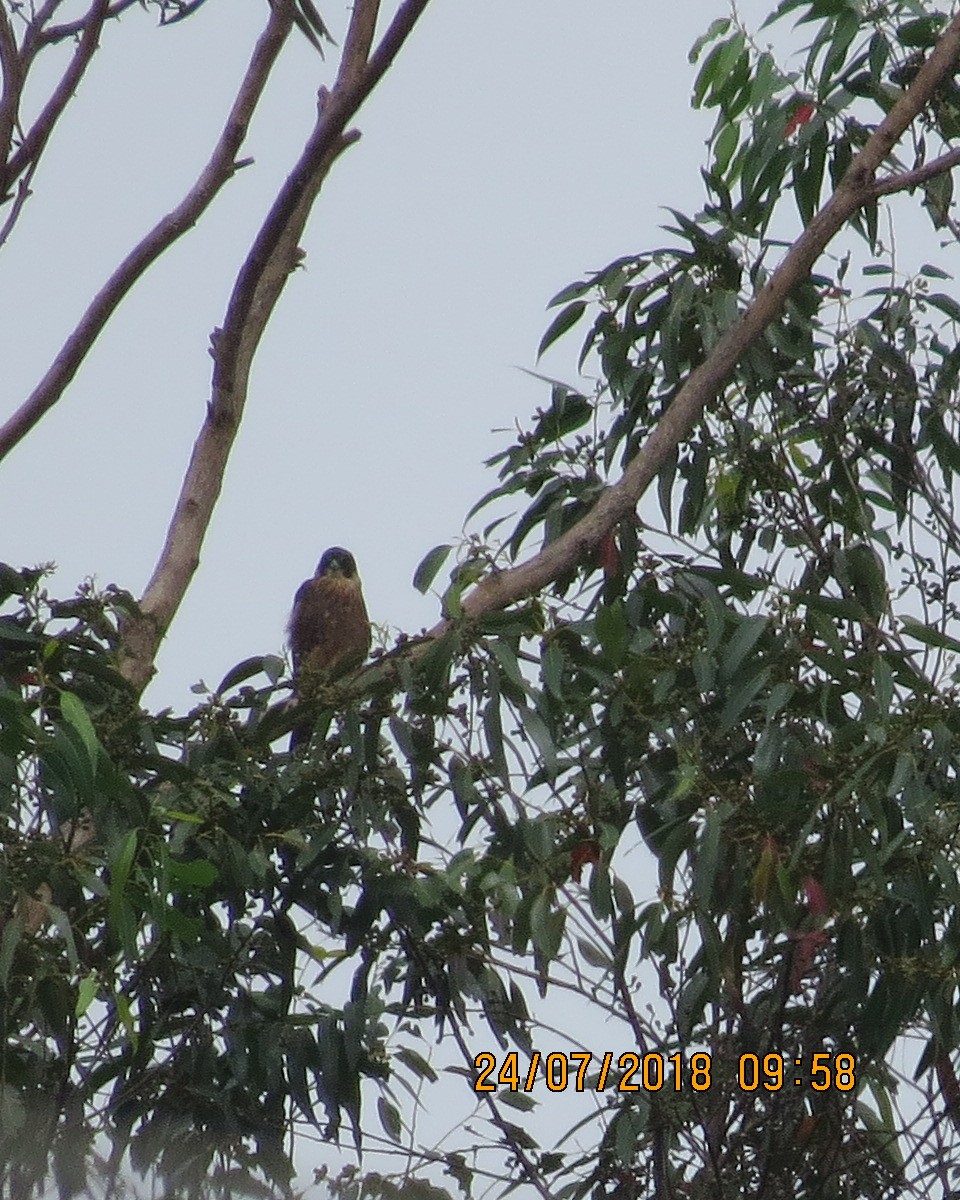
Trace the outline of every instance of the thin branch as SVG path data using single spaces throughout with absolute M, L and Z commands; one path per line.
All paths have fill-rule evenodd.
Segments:
M 292 27 L 290 4 L 277 4 L 272 7 L 268 23 L 256 46 L 226 123 L 209 161 L 194 186 L 179 205 L 162 219 L 118 267 L 88 308 L 42 380 L 17 412 L 0 429 L 0 460 L 4 457 L 37 423 L 60 398 L 102 330 L 125 295 L 152 263 L 177 239 L 194 226 L 219 191 L 241 165 L 236 162 L 236 155 L 245 138 L 249 124 L 280 50 Z
M 337 79 L 332 91 L 320 90 L 317 121 L 295 166 L 281 188 L 237 276 L 222 328 L 213 335 L 214 370 L 207 414 L 197 438 L 159 559 L 140 603 L 140 615 L 127 622 L 121 634 L 120 672 L 139 689 L 145 687 L 153 672 L 156 652 L 196 571 L 204 538 L 220 492 L 225 469 L 245 406 L 251 364 L 265 328 L 289 276 L 301 258 L 298 243 L 312 207 L 331 165 L 360 135 L 345 129 L 404 43 L 430 0 L 407 0 L 400 7 L 374 54 L 367 61 L 380 0 L 355 0 Z
M 74 54 L 57 87 L 18 149 L 7 162 L 0 183 L 0 192 L 4 192 L 29 164 L 39 158 L 59 117 L 74 94 L 98 46 L 100 33 L 107 14 L 109 0 L 94 0 L 83 22 L 83 31 Z
M 0 94 L 0 164 L 6 164 L 12 144 L 13 134 L 17 122 L 23 85 L 23 68 L 15 37 L 7 14 L 0 8 L 0 72 L 2 76 L 2 90 Z M 0 203 L 7 189 L 0 185 Z
M 17 183 L 16 192 L 10 211 L 0 230 L 0 249 L 4 245 L 16 223 L 27 200 L 32 194 L 31 183 L 37 167 L 36 162 L 30 164 L 27 170 Z
M 590 558 L 603 537 L 634 512 L 637 503 L 676 447 L 693 431 L 704 410 L 727 385 L 739 360 L 781 311 L 792 289 L 805 278 L 831 239 L 857 211 L 877 194 L 874 174 L 916 116 L 924 109 L 941 80 L 951 73 L 960 54 L 960 18 L 954 18 L 910 85 L 855 157 L 828 203 L 815 215 L 742 316 L 721 336 L 708 358 L 693 371 L 618 482 L 603 492 L 591 511 L 573 527 L 526 562 L 486 577 L 464 599 L 463 612 L 475 618 L 500 609 L 534 594 Z M 440 637 L 451 625 L 444 619 L 430 631 L 429 637 Z
M 960 148 L 956 148 L 932 161 L 910 171 L 889 176 L 874 183 L 871 192 L 873 198 L 917 187 L 940 175 L 947 173 L 960 163 Z
M 53 17 L 58 9 L 63 4 L 64 0 L 47 0 L 38 11 L 34 11 L 28 20 L 25 18 L 27 26 L 23 41 L 22 50 L 25 61 L 30 61 L 34 53 L 34 48 L 43 34 L 43 28 Z M 75 26 L 74 33 L 81 33 L 87 18 L 83 17 L 73 22 Z
M 46 45 L 51 45 L 75 36 L 82 32 L 86 18 L 82 18 L 45 29 L 40 28 L 47 18 L 36 21 L 37 31 L 32 41 L 37 48 Z M 108 6 L 105 16 L 107 20 L 117 17 L 141 0 L 118 0 Z
M 378 19 L 380 0 L 366 0 L 366 3 L 356 4 L 344 45 L 338 79 L 346 87 L 355 86 L 361 78 L 368 62 Z
M 527 1182 L 533 1187 L 543 1200 L 552 1200 L 552 1194 L 536 1165 L 517 1135 L 516 1127 L 504 1118 L 493 1096 L 487 1091 L 480 1095 L 490 1113 L 490 1120 L 500 1132 L 505 1145 L 513 1155 Z M 455 1020 L 451 1017 L 450 1030 L 469 1070 L 476 1071 L 475 1060 Z
M 363 97 L 367 95 L 389 68 L 412 29 L 426 7 L 428 0 L 404 0 L 379 45 L 371 57 L 365 72 L 363 84 Z

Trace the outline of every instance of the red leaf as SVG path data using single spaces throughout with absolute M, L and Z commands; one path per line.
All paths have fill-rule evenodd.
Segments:
M 801 127 L 810 121 L 816 111 L 816 107 L 810 100 L 802 99 L 797 103 L 792 115 L 786 125 L 783 137 L 788 138 Z
M 610 531 L 605 534 L 598 547 L 598 564 L 602 567 L 605 577 L 609 579 L 616 576 L 619 572 L 620 566 L 619 550 L 614 533 Z
M 577 844 L 571 852 L 571 875 L 574 881 L 580 883 L 583 867 L 587 864 L 597 864 L 600 858 L 599 846 L 596 840 L 591 839 Z
M 820 882 L 811 876 L 806 876 L 803 885 L 810 913 L 818 917 L 827 917 L 830 912 L 829 902 L 825 891 Z
M 812 966 L 817 950 L 828 942 L 828 935 L 821 930 L 815 930 L 797 935 L 793 935 L 795 939 L 789 982 L 789 989 L 791 994 L 800 990 L 803 978 Z

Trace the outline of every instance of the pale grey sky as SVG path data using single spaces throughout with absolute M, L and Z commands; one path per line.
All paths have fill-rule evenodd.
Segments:
M 660 243 L 666 205 L 694 211 L 702 200 L 699 166 L 712 115 L 691 111 L 689 45 L 723 6 L 722 0 L 693 0 L 669 6 L 634 0 L 436 0 L 357 122 L 364 138 L 337 163 L 307 227 L 305 268 L 292 278 L 257 358 L 246 415 L 197 577 L 165 644 L 148 702 L 181 708 L 198 677 L 213 685 L 232 664 L 252 653 L 279 651 L 292 593 L 330 543 L 346 544 L 358 559 L 373 620 L 412 631 L 436 621 L 437 605 L 411 588 L 413 567 L 432 544 L 457 539 L 466 510 L 494 481 L 481 462 L 505 443 L 504 429 L 547 400 L 546 389 L 516 368 L 533 366 L 550 296 L 569 281 L 623 253 Z M 139 593 L 153 568 L 209 392 L 208 334 L 221 320 L 235 272 L 272 195 L 311 127 L 316 87 L 332 80 L 336 50 L 323 63 L 301 37 L 291 40 L 244 153 L 257 157 L 225 190 L 197 228 L 163 258 L 127 300 L 61 403 L 0 470 L 0 511 L 6 515 L 0 556 L 17 566 L 52 559 L 60 566 L 52 588 L 66 595 L 87 573 Z M 90 297 L 136 240 L 178 201 L 211 147 L 264 15 L 265 0 L 211 0 L 193 18 L 162 30 L 137 8 L 105 30 L 99 55 L 49 148 L 18 230 L 1 256 L 4 311 L 0 340 L 3 410 L 10 411 L 36 383 Z M 545 365 L 572 379 L 577 346 L 571 341 Z M 336 36 L 343 34 L 347 7 L 321 5 Z

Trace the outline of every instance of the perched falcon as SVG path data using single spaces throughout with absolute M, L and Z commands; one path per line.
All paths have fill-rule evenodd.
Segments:
M 323 554 L 314 577 L 304 582 L 297 591 L 288 628 L 289 642 L 293 657 L 294 679 L 297 696 L 301 699 L 312 696 L 318 689 L 360 666 L 368 654 L 371 643 L 371 631 L 355 561 L 351 553 L 341 547 L 332 547 Z M 297 726 L 292 733 L 291 749 L 309 739 L 310 727 Z

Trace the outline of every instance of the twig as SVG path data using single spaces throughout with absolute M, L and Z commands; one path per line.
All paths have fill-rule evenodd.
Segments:
M 516 1134 L 515 1129 L 502 1115 L 492 1095 L 486 1091 L 481 1095 L 490 1113 L 491 1122 L 498 1128 L 503 1138 L 523 1172 L 526 1180 L 544 1200 L 552 1200 L 552 1195 L 545 1181 Z M 451 1020 L 450 1025 L 452 1034 L 469 1069 L 475 1070 L 474 1059 L 458 1026 Z
M 36 21 L 37 31 L 32 42 L 38 47 L 50 45 L 73 37 L 82 32 L 86 18 L 82 18 L 45 29 L 41 29 L 46 19 Z M 116 17 L 141 0 L 118 0 L 108 6 L 105 16 L 108 20 Z
M 16 126 L 23 83 L 23 66 L 8 15 L 0 8 L 0 71 L 4 85 L 0 94 L 0 164 L 6 164 L 12 145 L 13 132 Z M 0 203 L 7 189 L 0 187 Z
M 290 4 L 273 5 L 269 21 L 257 44 L 226 123 L 211 157 L 192 189 L 174 210 L 161 219 L 118 267 L 88 308 L 43 378 L 22 406 L 0 429 L 0 460 L 4 457 L 37 423 L 60 398 L 110 317 L 128 291 L 153 262 L 175 241 L 192 227 L 239 166 L 235 159 L 278 54 L 292 26 Z
M 100 33 L 107 14 L 109 0 L 94 0 L 86 16 L 82 19 L 83 31 L 73 56 L 58 85 L 19 147 L 6 164 L 0 179 L 0 192 L 4 192 L 29 164 L 39 158 L 57 121 L 74 93 L 98 46 Z
M 30 164 L 28 168 L 17 184 L 16 193 L 9 213 L 0 230 L 0 247 L 1 249 L 15 225 L 26 202 L 32 193 L 30 185 L 37 166 L 36 162 Z
M 590 512 L 573 527 L 526 562 L 482 579 L 463 601 L 463 612 L 473 618 L 498 610 L 538 592 L 586 560 L 602 540 L 621 520 L 627 519 L 674 449 L 693 431 L 705 408 L 727 385 L 738 361 L 781 311 L 791 291 L 807 274 L 830 241 L 850 218 L 877 194 L 873 175 L 916 116 L 926 106 L 940 81 L 952 70 L 960 52 L 960 18 L 954 17 L 913 81 L 853 160 L 828 203 L 816 214 L 741 317 L 721 337 L 706 360 L 693 371 L 618 482 L 603 492 Z M 441 637 L 450 626 L 446 619 L 431 629 L 429 637 Z
M 870 190 L 873 198 L 920 186 L 933 178 L 946 173 L 960 163 L 960 148 L 956 148 L 936 159 L 910 171 L 892 175 L 875 182 Z

